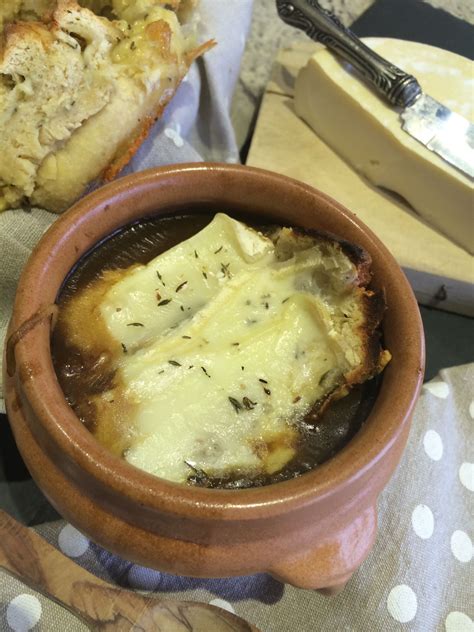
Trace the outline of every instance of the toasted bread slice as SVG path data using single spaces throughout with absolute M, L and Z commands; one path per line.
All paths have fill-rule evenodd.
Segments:
M 100 177 L 110 180 L 126 164 L 172 97 L 194 58 L 212 46 L 213 41 L 197 47 L 193 34 L 180 23 L 181 2 L 167 3 L 156 0 L 147 0 L 137 3 L 114 2 L 86 1 L 80 3 L 115 15 L 117 19 L 111 20 L 72 0 L 44 1 L 38 3 L 10 1 L 0 11 L 0 20 L 5 21 L 0 61 L 0 209 L 17 207 L 25 202 L 56 212 L 64 211 L 84 192 L 89 183 Z M 11 22 L 17 16 L 23 21 Z
M 380 344 L 380 326 L 386 306 L 384 292 L 370 289 L 372 259 L 364 249 L 320 232 L 293 228 L 279 228 L 271 237 L 275 244 L 275 257 L 281 261 L 307 257 L 309 252 L 316 256 L 313 262 L 313 270 L 310 280 L 306 280 L 301 290 L 316 295 L 325 309 L 330 322 L 327 326 L 328 335 L 336 342 L 340 350 L 338 367 L 327 374 L 324 379 L 325 393 L 316 404 L 320 412 L 333 400 L 345 396 L 353 386 L 360 384 L 380 373 L 392 357 Z

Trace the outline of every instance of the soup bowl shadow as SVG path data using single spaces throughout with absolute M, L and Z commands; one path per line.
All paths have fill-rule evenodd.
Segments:
M 271 172 L 241 166 L 199 163 L 154 169 L 122 178 L 82 199 L 52 225 L 36 247 L 23 272 L 17 292 L 5 353 L 4 376 L 7 412 L 19 450 L 31 474 L 52 505 L 75 527 L 105 548 L 133 562 L 162 571 L 187 576 L 214 578 L 268 572 L 276 578 L 302 588 L 319 589 L 328 594 L 337 593 L 369 554 L 377 532 L 376 499 L 396 469 L 407 440 L 412 413 L 422 381 L 424 365 L 424 337 L 418 307 L 409 284 L 393 257 L 378 239 L 355 215 L 326 195 L 302 183 Z M 363 426 L 345 447 L 325 463 L 298 478 L 260 488 L 240 490 L 220 490 L 189 487 L 162 480 L 135 468 L 102 447 L 81 423 L 67 403 L 54 372 L 50 342 L 54 305 L 64 280 L 77 261 L 96 244 L 121 227 L 139 218 L 182 212 L 212 211 L 245 214 L 281 224 L 324 230 L 365 248 L 372 255 L 373 286 L 386 292 L 387 308 L 383 323 L 384 344 L 394 356 L 384 373 L 375 403 Z

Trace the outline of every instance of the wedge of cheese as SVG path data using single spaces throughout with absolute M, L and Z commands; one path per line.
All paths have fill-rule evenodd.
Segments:
M 295 110 L 331 148 L 335 149 L 357 171 L 365 176 L 375 185 L 394 191 L 405 199 L 424 219 L 470 252 L 474 252 L 474 211 L 473 186 L 470 179 L 412 138 L 402 130 L 399 112 L 381 99 L 359 76 L 349 64 L 341 62 L 326 49 L 322 49 L 313 55 L 306 66 L 299 73 L 295 87 Z M 437 48 L 411 42 L 388 39 L 366 38 L 364 42 L 379 54 L 418 78 L 424 91 L 464 117 L 473 120 L 473 65 L 469 60 L 449 53 Z
M 98 358 L 106 357 L 113 369 L 113 384 L 90 398 L 95 410 L 95 436 L 121 454 L 133 465 L 163 478 L 182 483 L 198 471 L 209 478 L 270 475 L 282 469 L 294 457 L 299 439 L 298 425 L 315 406 L 322 407 L 333 398 L 344 394 L 352 384 L 364 381 L 378 371 L 386 358 L 378 343 L 376 329 L 384 302 L 362 285 L 369 280 L 367 254 L 353 249 L 348 256 L 339 242 L 282 228 L 270 238 L 220 213 L 205 229 L 144 265 L 104 275 L 96 284 L 85 288 L 72 301 L 60 318 L 74 334 L 75 345 Z

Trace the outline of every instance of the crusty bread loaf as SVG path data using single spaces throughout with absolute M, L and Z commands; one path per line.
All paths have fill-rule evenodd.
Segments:
M 62 212 L 83 193 L 89 183 L 99 177 L 112 179 L 128 161 L 174 94 L 193 59 L 211 46 L 213 41 L 197 47 L 194 38 L 179 22 L 185 12 L 188 16 L 192 4 L 178 1 L 143 0 L 139 2 L 86 0 L 79 5 L 75 0 L 43 0 L 39 2 L 11 0 L 0 9 L 0 22 L 4 23 L 2 49 L 0 56 L 0 209 L 17 207 L 23 203 L 41 206 L 55 212 Z M 111 20 L 92 10 L 117 17 Z

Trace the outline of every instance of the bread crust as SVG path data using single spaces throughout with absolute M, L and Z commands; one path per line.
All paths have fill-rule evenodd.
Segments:
M 130 161 L 136 153 L 149 134 L 153 126 L 161 117 L 165 109 L 174 96 L 174 92 L 160 102 L 154 114 L 148 115 L 143 123 L 130 138 L 130 143 L 126 150 L 113 161 L 104 171 L 102 175 L 102 179 L 107 182 L 113 180 Z M 209 40 L 186 55 L 187 63 L 188 69 L 194 61 L 216 45 L 215 40 Z M 179 79 L 175 92 L 181 83 L 184 76 Z
M 338 250 L 349 259 L 353 267 L 351 278 L 347 278 L 347 288 L 352 292 L 357 308 L 352 316 L 358 317 L 357 334 L 356 338 L 359 344 L 361 361 L 356 368 L 349 370 L 344 374 L 343 379 L 326 398 L 317 403 L 317 413 L 321 414 L 331 402 L 345 396 L 355 386 L 363 383 L 379 374 L 384 369 L 391 359 L 391 353 L 383 347 L 381 325 L 387 306 L 384 288 L 375 288 L 371 286 L 372 280 L 372 260 L 370 255 L 364 248 L 340 238 L 328 232 L 313 229 L 297 228 L 291 228 L 291 238 L 298 240 L 304 245 L 304 238 L 308 247 L 314 243 L 326 244 L 331 248 Z M 272 239 L 278 239 L 274 233 Z M 282 229 L 277 228 L 276 234 Z

